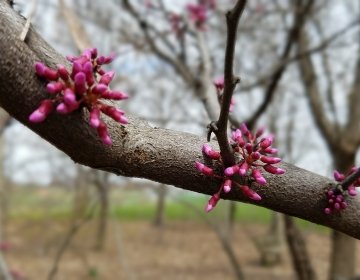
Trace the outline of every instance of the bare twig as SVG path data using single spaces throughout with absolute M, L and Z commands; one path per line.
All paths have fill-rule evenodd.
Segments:
M 356 171 L 356 172 L 353 173 L 344 179 L 341 183 L 342 188 L 345 190 L 359 178 L 360 178 L 360 169 L 359 167 Z
M 9 280 L 13 280 L 13 278 L 10 272 L 9 271 L 7 264 L 0 250 L 0 279 Z
M 216 124 L 216 128 L 214 132 L 217 137 L 222 156 L 225 166 L 229 166 L 235 164 L 234 159 L 229 142 L 228 144 L 227 130 L 229 114 L 229 110 L 233 93 L 236 86 L 241 80 L 233 75 L 233 65 L 235 48 L 237 33 L 238 23 L 246 4 L 246 0 L 239 0 L 235 5 L 233 9 L 226 13 L 227 33 L 227 40 L 225 53 L 224 66 L 224 90 L 222 98 L 221 109 L 219 118 Z
M 94 203 L 92 207 L 90 209 L 88 213 L 83 219 L 75 221 L 74 223 L 69 230 L 67 235 L 65 237 L 55 257 L 53 265 L 48 275 L 47 279 L 50 280 L 54 279 L 55 276 L 58 270 L 59 265 L 62 257 L 72 240 L 75 235 L 83 225 L 87 222 L 93 217 L 94 211 L 96 207 L 96 203 Z

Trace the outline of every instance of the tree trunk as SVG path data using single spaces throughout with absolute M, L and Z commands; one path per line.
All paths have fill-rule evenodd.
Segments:
M 164 225 L 165 207 L 166 196 L 167 192 L 167 188 L 165 184 L 160 184 L 157 191 L 158 192 L 157 201 L 157 205 L 155 215 L 153 222 L 153 224 L 154 226 L 159 228 L 163 226 Z
M 302 280 L 314 280 L 317 278 L 309 257 L 306 246 L 306 243 L 300 231 L 294 222 L 294 218 L 288 215 L 284 215 L 287 242 L 291 253 L 292 263 L 296 271 L 297 279 Z
M 97 188 L 99 196 L 100 203 L 99 220 L 98 226 L 97 229 L 96 239 L 95 250 L 100 251 L 103 249 L 105 241 L 107 229 L 108 214 L 109 206 L 109 197 L 108 190 L 106 185 L 102 183 L 96 182 L 95 184 Z

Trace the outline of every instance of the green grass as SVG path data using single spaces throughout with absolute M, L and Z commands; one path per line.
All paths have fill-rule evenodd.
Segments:
M 14 192 L 11 198 L 11 218 L 16 219 L 35 221 L 48 220 L 65 220 L 72 217 L 73 201 L 73 192 L 58 188 L 45 189 L 29 188 L 18 188 Z M 136 189 L 123 191 L 118 189 L 111 193 L 111 201 L 110 216 L 117 219 L 129 221 L 136 220 L 152 220 L 155 214 L 156 208 L 156 201 L 152 199 L 152 201 L 146 193 Z M 168 220 L 201 220 L 201 215 L 204 215 L 204 208 L 209 198 L 203 195 L 187 193 L 178 195 L 175 200 L 170 198 L 166 200 L 165 217 Z M 250 223 L 265 224 L 271 222 L 271 211 L 267 209 L 244 203 L 238 203 L 235 218 L 237 222 L 244 223 Z M 217 218 L 220 220 L 225 217 L 227 201 L 220 201 L 218 205 L 210 214 L 206 214 L 210 218 Z M 303 220 L 298 220 L 297 223 L 303 228 L 324 231 L 325 227 L 318 226 Z

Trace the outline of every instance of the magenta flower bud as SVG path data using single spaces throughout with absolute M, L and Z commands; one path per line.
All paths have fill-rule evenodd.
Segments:
M 114 59 L 115 58 L 115 54 L 113 53 L 108 56 L 101 56 L 96 59 L 96 63 L 100 65 L 107 64 L 111 63 Z
M 40 77 L 44 77 L 44 75 L 46 67 L 43 63 L 39 62 L 36 62 L 35 65 L 35 70 L 36 74 Z
M 56 94 L 62 91 L 63 90 L 65 85 L 61 82 L 51 82 L 47 84 L 46 89 L 48 93 L 52 94 Z
M 263 150 L 267 148 L 272 145 L 272 137 L 266 137 L 268 138 L 263 138 L 260 143 L 260 146 Z
M 341 207 L 339 202 L 337 202 L 334 204 L 334 208 L 337 210 L 340 210 Z
M 340 182 L 344 180 L 345 178 L 344 174 L 341 173 L 336 170 L 335 170 L 333 174 L 334 178 L 337 182 Z
M 100 123 L 97 129 L 98 133 L 99 136 L 103 143 L 103 144 L 108 145 L 112 145 L 112 141 L 109 134 L 108 133 L 106 124 L 104 122 L 100 122 Z
M 247 175 L 247 172 L 249 168 L 248 164 L 245 160 L 240 166 L 239 170 L 239 174 L 240 176 L 244 176 Z
M 347 190 L 349 195 L 352 196 L 356 196 L 357 194 L 357 193 L 356 189 L 354 185 L 350 185 L 352 186 L 349 186 Z
M 253 169 L 252 174 L 252 176 L 259 185 L 265 185 L 267 183 L 266 179 L 262 176 L 261 172 L 257 169 Z
M 77 105 L 76 96 L 72 89 L 70 88 L 66 88 L 64 91 L 64 97 L 63 99 L 65 104 L 71 107 L 75 105 L 76 103 Z
M 285 170 L 274 166 L 269 164 L 265 165 L 262 167 L 268 172 L 272 174 L 280 175 L 285 173 Z
M 219 77 L 215 79 L 213 83 L 214 83 L 215 86 L 218 91 L 222 91 L 224 88 L 224 77 L 222 76 L 223 77 Z
M 233 180 L 227 179 L 226 179 L 224 183 L 223 188 L 224 192 L 227 193 L 231 191 L 232 181 Z
M 115 73 L 114 71 L 111 71 L 107 72 L 103 75 L 102 76 L 100 79 L 99 83 L 102 84 L 109 85 L 112 80 L 113 80 Z
M 206 144 L 204 144 L 202 149 L 205 154 L 212 159 L 217 160 L 220 158 L 220 153 L 216 151 L 213 150 L 210 145 Z
M 250 133 L 250 132 L 246 124 L 244 123 L 243 122 L 240 126 L 240 129 L 243 134 L 248 137 L 249 137 Z
M 244 186 L 241 186 L 241 190 L 243 191 L 244 195 L 253 200 L 258 201 L 262 199 L 261 196 L 247 186 L 246 185 L 242 185 Z
M 277 154 L 278 153 L 278 149 L 270 147 L 265 148 L 267 149 L 263 149 L 263 152 L 270 154 Z
M 78 61 L 74 61 L 73 64 L 72 72 L 71 74 L 71 78 L 75 79 L 74 78 L 77 73 L 78 73 L 83 71 L 83 67 L 82 66 Z
M 340 205 L 341 210 L 342 209 L 346 209 L 348 206 L 346 202 L 341 202 Z
M 84 72 L 86 77 L 86 81 L 89 86 L 93 85 L 95 82 L 93 71 L 93 66 L 91 62 L 89 61 L 83 65 L 83 72 Z
M 65 67 L 64 65 L 59 64 L 57 65 L 58 73 L 61 79 L 65 80 L 65 81 L 69 79 L 70 74 L 69 73 Z
M 259 159 L 263 162 L 269 164 L 275 164 L 281 162 L 281 158 L 273 157 L 263 156 Z
M 123 100 L 128 98 L 128 95 L 125 93 L 118 91 L 106 91 L 101 94 L 101 95 L 103 98 L 115 100 Z
M 240 129 L 236 129 L 236 130 L 232 132 L 232 138 L 235 142 L 237 139 L 237 138 L 242 137 L 242 133 L 241 133 Z
M 97 48 L 91 48 L 90 51 L 92 60 L 93 59 L 95 59 L 97 57 L 98 53 L 98 52 Z
M 41 104 L 29 117 L 29 121 L 35 123 L 43 122 L 53 109 L 53 104 L 52 100 L 46 99 L 47 100 L 43 100 Z
M 263 126 L 259 128 L 258 128 L 257 132 L 256 130 L 255 138 L 257 138 L 261 136 L 261 134 L 262 136 L 265 130 L 265 127 Z
M 197 169 L 199 171 L 205 175 L 210 176 L 212 176 L 214 173 L 214 171 L 210 168 L 199 162 L 195 162 L 195 166 Z
M 220 199 L 220 195 L 217 193 L 215 194 L 210 198 L 208 202 L 205 210 L 206 212 L 210 212 L 213 208 L 214 209 Z
M 104 84 L 99 84 L 95 85 L 92 89 L 92 92 L 95 94 L 101 95 L 108 90 L 108 86 L 107 86 Z
M 253 150 L 253 147 L 251 143 L 246 143 L 245 148 L 248 154 L 251 154 Z
M 324 209 L 324 213 L 328 215 L 332 213 L 332 212 L 331 208 L 328 208 L 328 207 Z
M 255 161 L 259 159 L 260 159 L 261 156 L 259 152 L 256 151 L 251 153 L 251 158 Z
M 224 170 L 224 174 L 229 177 L 233 176 L 233 175 L 239 171 L 239 167 L 238 165 L 234 165 L 234 166 L 229 167 Z
M 57 108 L 56 106 L 56 111 L 60 114 L 67 114 L 71 112 L 70 110 L 65 103 L 61 102 L 63 103 L 58 104 Z
M 100 119 L 100 111 L 99 109 L 95 107 L 96 108 L 92 108 L 92 110 L 90 112 L 90 118 L 89 122 L 91 127 L 96 128 L 98 128 L 100 124 L 101 120 Z
M 121 110 L 111 106 L 102 106 L 101 109 L 101 111 L 112 118 L 116 121 L 122 124 L 126 124 L 128 123 L 128 119 L 124 116 L 124 112 Z
M 82 72 L 80 72 L 75 75 L 74 80 L 75 91 L 80 94 L 86 92 L 86 77 L 84 73 Z

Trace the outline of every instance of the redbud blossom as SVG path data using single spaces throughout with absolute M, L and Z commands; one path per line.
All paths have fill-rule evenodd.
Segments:
M 258 201 L 262 199 L 261 196 L 247 186 L 245 185 L 244 184 L 241 188 L 242 192 L 243 190 L 244 195 L 253 200 Z
M 219 193 L 217 193 L 213 195 L 209 200 L 205 210 L 206 212 L 210 212 L 211 210 L 215 208 L 216 205 L 220 199 L 220 197 Z
M 73 64 L 70 74 L 65 66 L 58 64 L 56 70 L 51 69 L 40 62 L 35 63 L 35 71 L 38 76 L 49 81 L 46 86 L 47 92 L 51 95 L 51 99 L 47 99 L 42 102 L 39 108 L 32 113 L 29 117 L 29 121 L 34 122 L 43 122 L 55 106 L 58 114 L 68 114 L 84 107 L 90 112 L 90 117 L 89 122 L 91 127 L 96 128 L 99 136 L 104 144 L 111 145 L 111 139 L 108 133 L 106 125 L 100 118 L 100 114 L 103 113 L 109 116 L 120 124 L 127 124 L 128 120 L 124 115 L 123 111 L 112 106 L 105 105 L 101 99 L 122 100 L 128 98 L 127 94 L 121 91 L 114 91 L 109 88 L 110 83 L 114 77 L 115 73 L 114 71 L 105 72 L 100 65 L 111 63 L 115 57 L 114 54 L 107 56 L 98 56 L 97 49 L 87 49 L 79 56 L 67 56 L 67 59 Z

